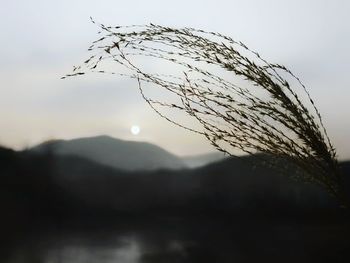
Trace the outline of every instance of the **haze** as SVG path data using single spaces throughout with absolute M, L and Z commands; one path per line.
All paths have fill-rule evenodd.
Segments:
M 107 134 L 118 138 L 148 141 L 179 155 L 197 154 L 214 150 L 205 139 L 174 126 L 162 119 L 152 111 L 140 96 L 135 81 L 101 75 L 90 75 L 86 77 L 60 80 L 60 77 L 71 71 L 73 65 L 80 64 L 87 55 L 87 48 L 91 42 L 97 38 L 97 27 L 90 22 L 89 17 L 107 25 L 145 24 L 151 22 L 176 27 L 188 26 L 222 33 L 241 41 L 258 52 L 269 61 L 285 65 L 304 81 L 323 117 L 325 125 L 341 159 L 349 159 L 348 133 L 350 134 L 349 102 L 350 94 L 348 73 L 350 66 L 350 19 L 348 15 L 350 8 L 350 2 L 345 0 L 327 1 L 303 0 L 287 1 L 276 0 L 262 1 L 153 1 L 15 1 L 2 1 L 0 12 L 1 21 L 0 100 L 0 144 L 19 149 L 50 139 L 59 138 L 67 139 L 102 134 Z M 137 136 L 133 136 L 130 132 L 131 125 L 138 125 L 143 131 Z

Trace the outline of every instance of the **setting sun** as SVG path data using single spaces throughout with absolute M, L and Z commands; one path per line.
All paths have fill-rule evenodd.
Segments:
M 138 135 L 140 132 L 140 127 L 137 125 L 133 125 L 131 128 L 131 133 L 134 135 Z

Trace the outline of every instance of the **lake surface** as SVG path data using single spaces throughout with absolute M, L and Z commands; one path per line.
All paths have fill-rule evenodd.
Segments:
M 197 262 L 209 263 L 220 262 L 312 262 L 350 262 L 350 225 L 343 222 L 322 222 L 290 220 L 286 221 L 272 220 L 259 220 L 252 218 L 248 220 L 236 220 L 232 218 L 211 219 L 199 218 L 133 218 L 103 221 L 75 220 L 68 222 L 51 224 L 43 223 L 24 230 L 7 230 L 7 237 L 2 236 L 0 262 L 7 263 L 103 263 L 153 263 L 164 262 L 168 263 Z

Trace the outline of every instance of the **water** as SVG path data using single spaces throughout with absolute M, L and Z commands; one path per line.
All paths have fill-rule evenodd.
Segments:
M 17 231 L 6 231 L 14 234 L 2 239 L 0 262 L 7 263 L 80 263 L 153 263 L 164 262 L 168 263 L 199 262 L 207 263 L 244 262 L 350 262 L 350 242 L 348 242 L 350 235 L 350 226 L 344 223 L 304 221 L 280 221 L 268 220 L 262 221 L 251 218 L 247 220 L 238 220 L 226 218 L 217 219 L 191 218 L 170 218 L 165 219 L 139 218 L 126 218 L 117 220 L 99 221 L 79 221 L 50 224 L 41 223 L 28 229 Z

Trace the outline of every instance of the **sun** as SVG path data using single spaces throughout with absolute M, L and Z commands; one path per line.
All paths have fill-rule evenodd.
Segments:
M 134 125 L 130 128 L 132 129 L 130 130 L 133 135 L 138 135 L 140 132 L 140 127 L 138 125 Z

